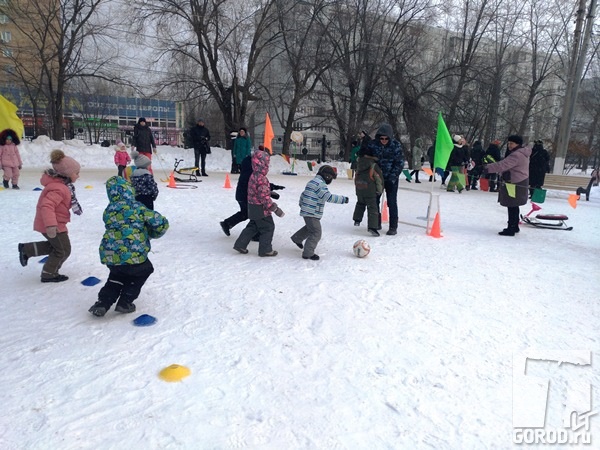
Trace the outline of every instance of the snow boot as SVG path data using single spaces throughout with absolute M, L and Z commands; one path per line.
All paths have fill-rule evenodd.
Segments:
M 125 313 L 131 313 L 136 311 L 136 307 L 134 303 L 131 303 L 119 301 L 116 306 L 115 309 L 116 312 Z
M 230 236 L 230 228 L 226 222 L 224 221 L 220 222 L 220 224 L 222 229 L 226 236 Z
M 20 243 L 18 245 L 19 259 L 20 263 L 23 267 L 27 266 L 28 260 L 29 257 L 25 254 L 24 249 L 24 244 Z
M 105 315 L 109 308 L 107 305 L 100 301 L 97 301 L 88 311 L 95 316 L 99 317 L 103 317 Z
M 320 257 L 318 255 L 314 254 L 313 255 L 309 257 L 307 256 L 302 256 L 303 259 L 315 260 L 315 261 L 320 259 Z
M 373 228 L 369 228 L 368 231 L 372 236 L 376 237 L 380 236 L 380 234 L 377 229 Z
M 3 180 L 3 187 L 7 189 L 9 188 L 9 184 L 8 180 Z

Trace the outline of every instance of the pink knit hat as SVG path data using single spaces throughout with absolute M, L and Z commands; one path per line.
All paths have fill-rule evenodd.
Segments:
M 72 158 L 68 156 L 66 156 L 62 150 L 56 149 L 51 152 L 50 159 L 54 170 L 60 175 L 70 178 L 75 174 L 80 171 L 80 164 Z

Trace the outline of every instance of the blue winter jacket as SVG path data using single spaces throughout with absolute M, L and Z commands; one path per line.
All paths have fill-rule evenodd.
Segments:
M 141 203 L 135 200 L 133 187 L 128 181 L 121 177 L 114 176 L 107 180 L 106 185 L 107 194 L 110 201 L 103 214 L 103 220 L 105 224 L 105 232 L 102 239 L 99 250 L 101 262 L 106 265 L 119 265 L 140 264 L 146 261 L 150 250 L 150 238 L 160 238 L 170 226 L 166 218 L 160 214 L 147 208 Z
M 369 148 L 374 156 L 378 158 L 378 163 L 382 171 L 385 182 L 397 182 L 404 167 L 404 157 L 401 143 L 394 139 L 392 127 L 388 124 L 382 124 L 378 130 L 374 139 L 369 144 Z M 385 145 L 380 140 L 380 136 L 386 136 L 390 138 Z

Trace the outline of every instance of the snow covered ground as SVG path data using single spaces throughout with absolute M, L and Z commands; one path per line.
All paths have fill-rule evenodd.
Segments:
M 540 213 L 565 213 L 573 232 L 522 228 L 516 237 L 497 236 L 506 223 L 506 209 L 497 205 L 495 194 L 479 191 L 447 193 L 436 184 L 433 192 L 440 195 L 442 239 L 429 238 L 423 229 L 431 183 L 410 184 L 401 179 L 399 198 L 401 221 L 398 236 L 369 237 L 365 227 L 353 227 L 354 187 L 344 174 L 347 164 L 337 163 L 341 175 L 330 186 L 330 191 L 351 197 L 350 205 L 327 204 L 323 221 L 323 237 L 317 249 L 321 261 L 305 261 L 289 237 L 302 225 L 297 200 L 311 173 L 304 161 L 295 166 L 296 177 L 280 174 L 291 169 L 279 156 L 272 159 L 270 180 L 285 187 L 278 202 L 287 215 L 275 219 L 274 258 L 258 258 L 254 242 L 245 256 L 231 249 L 243 225 L 233 228 L 231 238 L 224 235 L 218 223 L 237 210 L 234 194 L 237 175 L 230 176 L 233 189 L 223 188 L 231 153 L 214 147 L 207 164 L 209 175 L 194 189 L 169 189 L 162 181 L 156 207 L 172 224 L 164 238 L 154 241 L 150 258 L 156 268 L 137 302 L 138 312 L 126 316 L 112 311 L 100 319 L 87 313 L 102 284 L 88 288 L 79 282 L 93 275 L 104 282 L 109 271 L 99 263 L 98 247 L 103 231 L 101 216 L 107 202 L 103 181 L 115 173 L 112 148 L 40 140 L 20 146 L 24 164 L 20 190 L 0 191 L 2 294 L 0 324 L 0 447 L 4 449 L 230 449 L 334 449 L 464 449 L 512 447 L 513 355 L 531 349 L 600 351 L 600 189 L 571 209 L 565 192 L 550 191 Z M 40 175 L 53 148 L 61 148 L 82 163 L 81 179 L 75 184 L 84 215 L 73 217 L 69 229 L 74 252 L 60 271 L 71 279 L 55 285 L 41 284 L 39 259 L 31 259 L 25 269 L 18 264 L 17 243 L 41 239 L 32 229 Z M 592 403 L 599 404 L 600 364 L 594 359 L 590 367 L 539 361 L 528 363 L 528 374 L 551 378 L 546 426 L 559 429 L 568 383 L 584 380 L 592 384 Z M 166 179 L 176 155 L 193 164 L 193 151 L 161 146 L 154 167 L 156 178 Z M 157 372 L 173 363 L 189 367 L 192 375 L 175 384 L 160 380 Z M 372 245 L 371 254 L 363 260 L 352 256 L 352 244 L 363 237 Z M 134 327 L 131 320 L 145 312 L 159 319 L 153 327 Z M 590 419 L 593 443 L 600 442 L 600 417 Z

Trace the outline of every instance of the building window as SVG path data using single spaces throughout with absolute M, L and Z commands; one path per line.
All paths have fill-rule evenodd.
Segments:
M 8 0 L 0 0 L 0 6 L 8 6 Z
M 13 55 L 13 53 L 11 49 L 4 48 L 6 49 L 2 49 L 2 53 L 4 57 L 12 57 Z
M 11 37 L 11 32 L 7 31 L 4 31 L 0 32 L 0 42 L 2 42 L 7 43 L 11 41 L 12 35 Z
M 9 21 L 8 16 L 4 14 L 0 14 L 0 24 L 7 24 Z M 1 5 L 1 0 L 0 3 Z

